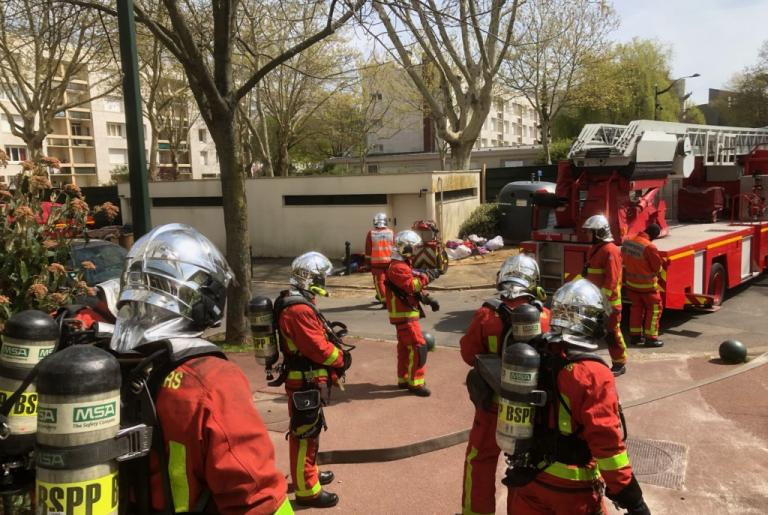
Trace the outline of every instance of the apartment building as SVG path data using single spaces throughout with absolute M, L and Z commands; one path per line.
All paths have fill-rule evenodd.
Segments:
M 52 131 L 43 143 L 44 154 L 58 158 L 62 164 L 60 170 L 52 170 L 51 181 L 56 186 L 73 183 L 83 186 L 95 186 L 109 184 L 113 179 L 113 174 L 127 170 L 127 139 L 123 98 L 118 93 L 100 97 L 58 114 L 52 125 Z M 193 102 L 183 108 L 190 110 L 178 119 L 185 121 L 175 129 L 183 134 L 172 135 L 161 133 L 157 153 L 158 171 L 161 178 L 201 179 L 219 177 L 218 159 L 213 142 L 205 125 L 197 114 L 196 107 Z M 20 171 L 22 162 L 28 158 L 28 151 L 23 141 L 11 134 L 10 124 L 5 115 L 0 114 L 0 146 L 9 156 L 9 166 L 0 170 L 0 182 L 9 182 L 10 178 Z M 70 81 L 65 94 L 65 103 L 85 96 L 92 97 L 96 96 L 93 91 L 99 81 L 85 73 Z M 151 137 L 148 121 L 144 119 L 145 152 L 149 150 Z M 7 102 L 7 97 L 0 88 L 0 102 Z M 174 155 L 177 164 L 174 168 Z
M 437 148 L 437 141 L 433 123 L 418 92 L 403 69 L 390 63 L 386 63 L 364 78 L 368 95 L 375 99 L 380 107 L 381 114 L 368 134 L 369 156 L 424 152 L 434 152 Z M 486 149 L 504 147 L 529 146 L 539 143 L 538 115 L 524 97 L 500 90 L 493 98 L 491 109 L 475 144 L 475 149 Z

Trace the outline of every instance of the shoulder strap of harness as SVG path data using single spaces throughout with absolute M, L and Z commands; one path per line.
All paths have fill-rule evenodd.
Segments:
M 160 387 L 169 373 L 189 360 L 209 355 L 226 360 L 225 354 L 215 345 L 201 338 L 173 338 L 144 345 L 137 349 L 146 357 L 124 374 L 121 396 L 124 403 L 123 409 L 132 423 L 143 423 L 153 428 L 152 437 L 152 449 L 156 454 L 161 472 L 165 505 L 160 513 L 166 515 L 175 513 L 168 469 L 168 457 L 166 453 L 163 432 L 157 415 L 155 401 Z M 134 491 L 138 512 L 143 513 L 153 513 L 151 501 L 149 455 L 141 458 L 121 463 L 121 467 L 125 467 L 127 473 L 121 473 L 120 478 L 130 488 L 120 488 L 124 492 Z M 191 513 L 203 511 L 211 493 L 205 490 L 201 495 L 198 504 Z

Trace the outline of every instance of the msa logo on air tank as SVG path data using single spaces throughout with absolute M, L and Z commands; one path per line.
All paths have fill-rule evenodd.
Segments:
M 75 407 L 73 411 L 73 422 L 77 423 L 95 421 L 116 416 L 116 403 L 112 401 L 107 403 L 98 405 L 82 407 Z
M 39 423 L 50 423 L 55 424 L 57 421 L 57 408 L 42 407 L 38 409 L 37 419 Z
M 16 346 L 14 345 L 6 344 L 2 346 L 2 355 L 11 357 L 28 358 L 29 356 L 29 348 L 25 347 Z
M 119 497 L 117 473 L 99 479 L 75 483 L 56 484 L 37 482 L 37 498 L 38 512 L 47 515 L 59 514 L 76 515 L 99 515 L 112 512 L 117 509 Z

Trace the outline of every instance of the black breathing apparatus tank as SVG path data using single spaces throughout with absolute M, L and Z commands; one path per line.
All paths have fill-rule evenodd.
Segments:
M 118 514 L 118 462 L 106 451 L 120 429 L 120 392 L 121 380 L 120 367 L 116 358 L 104 350 L 92 346 L 76 345 L 58 352 L 41 364 L 37 380 L 39 399 L 36 456 L 36 493 L 38 513 L 107 514 Z
M 267 369 L 268 379 L 271 379 L 271 372 L 272 366 L 276 363 L 278 356 L 277 339 L 272 299 L 262 296 L 255 296 L 250 301 L 248 307 L 248 317 L 250 323 L 256 361 Z
M 525 303 L 515 307 L 511 312 L 510 321 L 512 338 L 514 342 L 527 342 L 542 333 L 540 321 L 541 313 L 537 307 L 529 303 Z
M 2 337 L 2 347 L 0 347 L 0 405 L 4 404 L 23 384 L 35 365 L 54 352 L 59 338 L 59 328 L 53 319 L 44 312 L 35 310 L 26 310 L 14 314 L 7 322 Z M 5 468 L 13 469 L 19 467 L 15 472 L 9 469 L 0 486 L 0 491 L 12 492 L 25 483 L 32 483 L 31 459 L 28 465 L 14 458 L 28 455 L 33 450 L 37 425 L 38 394 L 32 381 L 24 390 L 10 408 L 0 430 L 0 460 Z
M 502 451 L 510 455 L 523 452 L 529 447 L 533 438 L 535 411 L 536 405 L 543 406 L 546 400 L 546 393 L 537 389 L 541 359 L 538 351 L 526 342 L 541 334 L 540 311 L 536 306 L 526 303 L 515 307 L 510 315 L 511 334 L 505 343 L 502 355 L 501 378 L 501 387 L 496 436 L 497 443 Z

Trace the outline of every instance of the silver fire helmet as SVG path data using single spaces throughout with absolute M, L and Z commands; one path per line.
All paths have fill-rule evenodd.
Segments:
M 413 230 L 405 230 L 398 232 L 394 239 L 395 252 L 393 252 L 393 258 L 403 260 L 401 259 L 413 256 L 423 244 L 422 238 Z
M 327 257 L 320 253 L 315 251 L 310 251 L 299 256 L 294 259 L 291 265 L 291 269 L 290 284 L 302 290 L 311 291 L 312 287 L 324 289 L 325 285 L 325 278 L 332 272 L 332 263 Z
M 373 226 L 376 228 L 381 228 L 386 227 L 387 223 L 387 217 L 386 213 L 378 213 L 374 216 L 373 221 Z
M 500 268 L 497 277 L 497 289 L 503 292 L 502 295 L 508 298 L 514 298 L 525 293 L 529 293 L 535 289 L 538 285 L 539 279 L 539 266 L 535 259 L 529 255 L 522 253 L 517 255 L 507 258 Z
M 117 317 L 118 312 L 117 305 L 120 292 L 120 279 L 116 278 L 96 284 L 97 295 L 100 303 L 103 302 L 108 312 L 112 314 L 112 316 Z
M 581 228 L 593 231 L 596 237 L 599 241 L 608 242 L 614 241 L 608 219 L 603 214 L 598 214 L 590 217 L 586 220 Z
M 117 305 L 118 315 L 112 346 L 118 350 L 130 350 L 141 343 L 152 341 L 147 338 L 153 334 L 152 326 L 159 325 L 167 328 L 171 326 L 182 332 L 198 333 L 207 328 L 219 325 L 224 315 L 227 288 L 234 276 L 222 253 L 204 236 L 194 228 L 184 224 L 173 223 L 156 227 L 137 241 L 128 252 Z M 146 332 L 147 336 L 139 335 L 140 330 Z M 179 319 L 171 323 L 171 319 Z
M 590 338 L 600 336 L 605 318 L 608 314 L 607 308 L 608 304 L 598 287 L 588 280 L 582 278 L 566 284 L 556 291 L 552 298 L 551 317 L 550 324 L 554 331 L 567 335 Z

